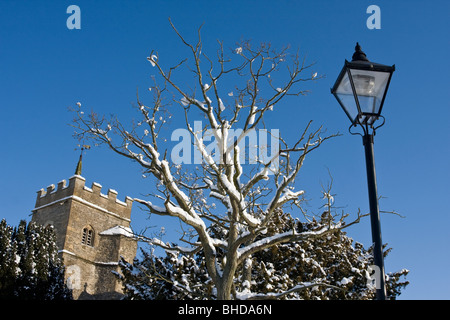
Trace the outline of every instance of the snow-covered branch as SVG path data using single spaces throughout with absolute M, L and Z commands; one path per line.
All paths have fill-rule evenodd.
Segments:
M 322 283 L 307 282 L 303 283 L 297 285 L 290 289 L 282 292 L 276 293 L 268 293 L 264 294 L 260 293 L 255 293 L 243 291 L 236 294 L 236 298 L 239 300 L 277 300 L 282 298 L 287 295 L 318 287 L 323 287 L 335 289 L 340 290 L 344 290 L 341 288 L 333 285 Z

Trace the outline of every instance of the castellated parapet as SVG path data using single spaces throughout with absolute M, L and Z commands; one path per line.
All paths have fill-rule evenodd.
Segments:
M 76 199 L 77 198 L 84 200 L 109 212 L 118 215 L 123 219 L 130 221 L 132 204 L 133 200 L 127 196 L 124 203 L 117 198 L 118 192 L 112 189 L 109 189 L 106 195 L 101 193 L 102 186 L 99 183 L 93 182 L 91 188 L 85 186 L 85 178 L 79 175 L 75 175 L 68 179 L 70 180 L 68 186 L 66 180 L 63 180 L 58 183 L 56 189 L 54 183 L 45 189 L 47 190 L 41 189 L 37 192 L 37 197 L 34 212 L 42 207 L 47 206 L 57 201 L 71 197 Z
M 79 175 L 75 175 L 70 178 L 68 183 L 64 180 L 60 181 L 57 186 L 49 185 L 46 190 L 40 189 L 37 193 L 36 204 L 33 210 L 32 221 L 45 226 L 49 224 L 53 225 L 56 233 L 56 241 L 66 269 L 66 281 L 73 290 L 74 299 L 109 299 L 120 298 L 122 293 L 122 286 L 112 272 L 121 272 L 118 263 L 121 257 L 125 258 L 128 262 L 132 262 L 136 254 L 137 242 L 130 228 L 132 204 L 133 200 L 129 197 L 125 197 L 125 202 L 117 199 L 118 192 L 110 188 L 106 194 L 101 193 L 102 186 L 94 181 L 90 188 L 85 186 L 85 178 Z

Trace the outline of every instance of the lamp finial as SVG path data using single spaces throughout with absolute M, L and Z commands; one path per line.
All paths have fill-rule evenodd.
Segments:
M 369 61 L 366 56 L 366 54 L 362 51 L 361 47 L 357 41 L 355 48 L 355 51 L 352 57 L 352 61 Z

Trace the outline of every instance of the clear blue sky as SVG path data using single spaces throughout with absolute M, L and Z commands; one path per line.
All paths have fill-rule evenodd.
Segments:
M 387 121 L 375 138 L 375 154 L 379 194 L 385 197 L 380 203 L 382 211 L 396 210 L 406 218 L 383 213 L 381 218 L 383 239 L 393 250 L 385 262 L 387 271 L 409 268 L 409 285 L 402 295 L 402 299 L 450 299 L 450 251 L 449 169 L 450 67 L 449 21 L 450 3 L 445 0 L 419 1 L 165 1 L 40 1 L 1 0 L 0 5 L 0 97 L 1 167 L 0 216 L 15 226 L 21 218 L 29 220 L 38 190 L 73 175 L 79 152 L 74 150 L 78 142 L 72 138 L 73 128 L 69 126 L 73 117 L 67 108 L 78 102 L 103 114 L 116 113 L 130 120 L 134 116 L 132 108 L 137 86 L 143 93 L 151 84 L 150 77 L 154 72 L 146 58 L 154 48 L 171 66 L 187 54 L 167 22 L 169 16 L 188 40 L 195 40 L 197 28 L 203 23 L 204 50 L 215 54 L 217 38 L 231 49 L 241 38 L 257 42 L 271 42 L 274 47 L 289 45 L 316 64 L 313 69 L 326 77 L 310 86 L 310 96 L 290 100 L 274 118 L 272 128 L 279 128 L 282 136 L 294 138 L 303 124 L 312 119 L 316 128 L 323 124 L 330 134 L 339 131 L 344 135 L 325 144 L 309 157 L 300 175 L 298 184 L 312 200 L 309 210 L 318 211 L 321 185 L 328 182 L 328 169 L 333 177 L 337 204 L 349 212 L 368 212 L 368 203 L 363 146 L 360 137 L 347 134 L 348 120 L 329 91 L 346 59 L 350 60 L 357 40 L 371 61 L 397 65 L 383 111 Z M 104 193 L 110 188 L 116 189 L 122 201 L 126 196 L 139 197 L 153 188 L 153 181 L 142 178 L 136 165 L 118 157 L 103 147 L 90 150 L 85 157 L 83 172 L 88 187 L 94 181 L 102 184 Z M 369 245 L 371 240 L 369 219 L 348 230 L 355 240 Z M 77 4 L 81 10 L 81 30 L 69 30 L 66 26 L 67 6 Z M 381 8 L 381 29 L 368 30 L 366 8 L 373 3 Z M 133 227 L 138 230 L 147 225 L 161 224 L 157 218 L 147 219 L 137 206 L 133 210 Z

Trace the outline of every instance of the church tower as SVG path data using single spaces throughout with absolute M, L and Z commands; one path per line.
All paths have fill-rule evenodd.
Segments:
M 124 203 L 116 198 L 118 193 L 110 188 L 105 196 L 101 191 L 102 185 L 94 182 L 90 188 L 85 185 L 85 179 L 81 175 L 81 155 L 74 175 L 69 178 L 69 183 L 63 180 L 58 183 L 56 189 L 53 184 L 44 189 L 38 190 L 35 207 L 32 211 L 32 221 L 44 225 L 53 225 L 56 232 L 57 244 L 65 266 L 66 272 L 65 276 L 68 284 L 73 290 L 73 299 L 119 299 L 122 294 L 122 287 L 120 283 L 112 272 L 120 269 L 118 263 L 121 257 L 131 263 L 136 255 L 137 242 L 130 229 L 132 198 L 126 197 Z

